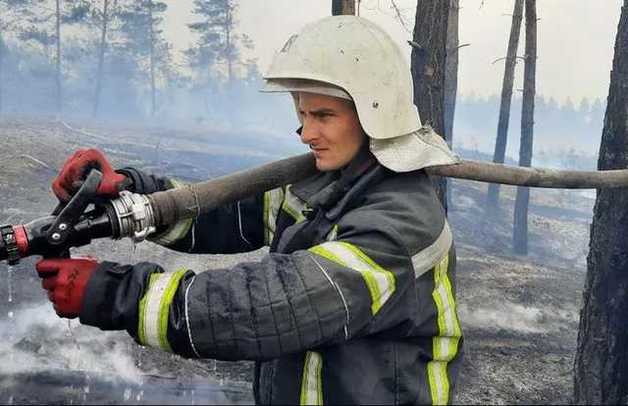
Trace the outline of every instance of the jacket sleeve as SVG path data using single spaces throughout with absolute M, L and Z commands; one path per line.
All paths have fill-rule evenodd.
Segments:
M 226 254 L 251 251 L 270 244 L 273 236 L 276 218 L 284 196 L 283 188 L 279 188 L 260 195 L 249 198 L 218 208 L 195 219 L 184 220 L 160 230 L 148 239 L 153 242 L 174 250 L 193 253 Z M 131 167 L 127 167 L 117 170 L 132 180 L 130 190 L 136 193 L 147 194 L 179 187 L 185 187 L 183 183 L 171 178 L 156 176 Z
M 259 195 L 228 204 L 196 218 L 182 221 L 175 224 L 149 238 L 151 241 L 171 249 L 183 252 L 213 254 L 228 254 L 252 251 L 270 243 L 274 236 L 275 224 L 284 196 L 283 188 L 278 188 Z M 177 187 L 181 187 L 180 183 L 172 182 Z
M 242 263 L 231 269 L 219 269 L 195 274 L 189 270 L 163 274 L 158 266 L 142 264 L 121 278 L 120 288 L 111 285 L 111 292 L 97 294 L 93 296 L 119 298 L 124 296 L 119 290 L 140 294 L 126 299 L 134 303 L 101 313 L 123 314 L 127 311 L 133 317 L 117 317 L 129 324 L 109 324 L 115 328 L 125 328 L 142 344 L 155 346 L 187 356 L 235 360 L 242 359 L 261 360 L 381 333 L 410 319 L 419 308 L 421 299 L 417 297 L 417 277 L 429 280 L 437 268 L 447 267 L 452 238 L 442 237 L 448 228 L 443 216 L 426 216 L 417 221 L 413 211 L 391 216 L 390 204 L 375 200 L 345 215 L 340 221 L 327 242 L 288 254 L 269 253 L 260 263 Z M 101 305 L 92 302 L 81 315 L 81 320 L 101 327 L 106 324 L 89 315 Z M 129 289 L 125 278 L 142 279 L 142 288 Z M 151 275 L 140 278 L 137 274 L 142 272 Z M 392 207 L 394 214 L 405 212 Z

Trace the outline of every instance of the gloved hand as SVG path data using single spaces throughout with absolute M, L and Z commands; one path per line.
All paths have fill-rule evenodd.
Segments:
M 118 197 L 119 191 L 129 185 L 130 181 L 124 174 L 116 173 L 102 152 L 96 149 L 82 149 L 75 152 L 71 157 L 66 160 L 63 167 L 58 175 L 54 180 L 52 184 L 53 191 L 60 201 L 65 202 L 69 201 L 79 188 L 91 169 L 97 169 L 102 172 L 103 177 L 97 191 L 97 195 L 102 197 L 113 198 Z
M 48 291 L 48 297 L 58 315 L 65 318 L 77 318 L 80 312 L 86 287 L 89 280 L 96 269 L 100 265 L 97 261 L 91 258 L 57 258 L 53 259 L 44 259 L 39 261 L 36 265 L 36 269 L 39 275 L 42 279 L 42 287 Z

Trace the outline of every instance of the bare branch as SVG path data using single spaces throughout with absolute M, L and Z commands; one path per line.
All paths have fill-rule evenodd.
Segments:
M 461 48 L 466 47 L 471 45 L 470 43 L 466 43 L 464 44 L 458 45 L 458 46 L 452 49 L 453 48 L 450 48 L 446 51 L 451 52 L 456 52 Z
M 51 169 L 50 165 L 49 165 L 42 161 L 30 155 L 26 154 L 23 154 L 19 157 L 25 158 L 36 163 L 41 166 L 48 169 Z
M 411 32 L 407 26 L 399 9 L 394 0 L 391 0 L 392 6 L 396 14 L 397 18 L 401 24 L 404 29 L 409 33 Z
M 412 40 L 407 40 L 408 44 L 414 48 L 422 50 L 424 47 L 416 42 Z
M 506 57 L 502 57 L 493 61 L 491 64 L 495 64 L 497 62 L 502 60 L 506 60 L 508 58 Z M 517 56 L 514 58 L 519 59 L 525 62 L 526 58 L 525 56 Z

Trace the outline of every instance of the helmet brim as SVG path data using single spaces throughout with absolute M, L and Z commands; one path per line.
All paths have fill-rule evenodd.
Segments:
M 273 80 L 266 80 L 266 84 L 259 92 L 271 93 L 302 92 L 318 94 L 340 98 L 353 101 L 351 97 L 347 92 L 340 88 L 323 82 L 319 82 L 301 79 L 277 79 Z

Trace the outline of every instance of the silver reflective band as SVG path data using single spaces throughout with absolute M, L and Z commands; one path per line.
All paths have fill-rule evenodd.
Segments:
M 155 220 L 153 210 L 150 202 L 147 196 L 126 191 L 120 191 L 120 198 L 110 201 L 113 207 L 117 217 L 120 234 L 117 238 L 129 237 L 136 242 L 142 241 L 150 234 L 155 232 Z
M 300 400 L 300 405 L 323 405 L 322 386 L 322 376 L 321 376 L 323 360 L 320 353 L 312 351 L 307 351 L 305 358 L 305 363 L 303 371 Z
M 194 343 L 190 324 L 189 309 L 188 303 L 189 305 L 188 297 L 191 286 L 195 282 L 196 276 L 194 276 L 190 282 L 190 283 L 186 289 L 185 294 L 185 317 L 188 334 L 189 342 L 192 349 L 197 358 L 202 358 L 198 352 Z
M 345 324 L 343 328 L 346 341 L 349 339 L 349 332 L 348 328 L 349 328 L 350 317 L 349 308 L 347 304 L 346 300 L 340 288 L 331 278 L 327 272 L 321 264 L 316 260 L 315 256 L 310 255 L 310 257 L 324 275 L 330 284 L 337 292 L 343 304 L 345 311 Z
M 424 249 L 420 251 L 411 258 L 415 274 L 416 279 L 431 269 L 439 263 L 448 252 L 453 242 L 453 237 L 447 221 L 445 221 L 442 231 L 436 241 Z
M 160 330 L 160 320 L 161 302 L 167 287 L 171 280 L 173 274 L 161 274 L 159 278 L 149 289 L 146 295 L 146 303 L 143 316 L 144 318 L 144 335 L 146 342 L 143 344 L 156 348 L 162 348 L 160 340 L 161 331 Z
M 292 216 L 298 224 L 306 219 L 303 213 L 303 211 L 308 208 L 304 201 L 303 201 L 295 195 L 290 190 L 291 186 L 289 185 L 286 189 L 284 200 L 281 207 L 285 211 L 291 216 Z
M 278 216 L 284 197 L 284 192 L 282 188 L 276 188 L 264 193 L 264 226 L 265 244 L 270 245 L 273 239 L 276 228 L 276 223 Z

